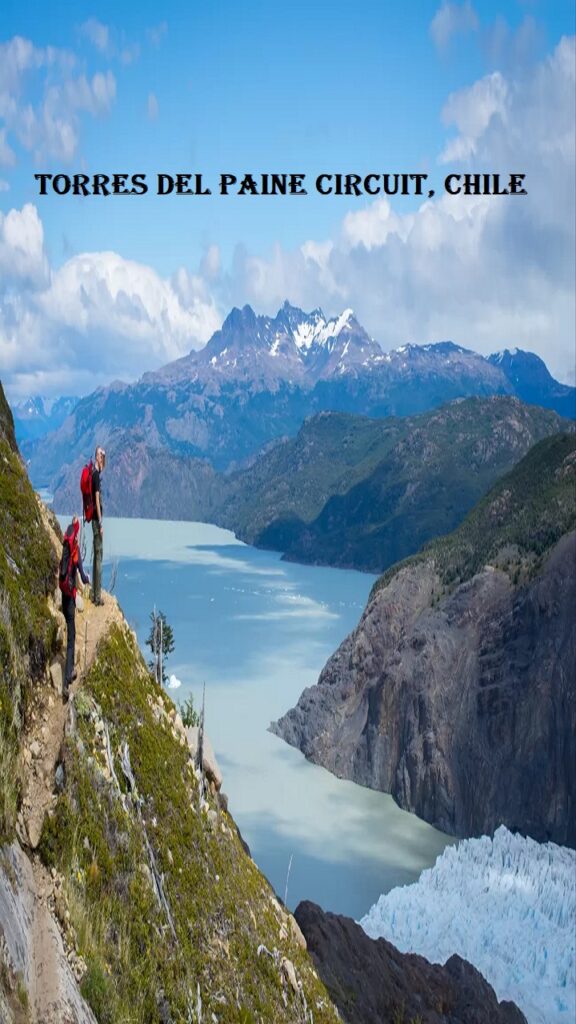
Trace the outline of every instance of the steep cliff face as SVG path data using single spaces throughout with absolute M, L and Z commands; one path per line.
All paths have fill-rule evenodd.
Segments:
M 463 837 L 491 833 L 500 823 L 538 839 L 576 846 L 576 685 L 573 671 L 576 660 L 576 602 L 574 510 L 574 441 L 566 437 L 539 444 L 520 466 L 494 489 L 455 534 L 436 543 L 405 565 L 391 569 L 374 591 L 359 625 L 329 661 L 315 686 L 305 690 L 296 706 L 271 728 L 311 759 L 342 777 L 391 793 L 400 805 L 446 831 Z
M 325 912 L 313 903 L 303 902 L 296 908 L 296 918 L 304 934 L 318 971 L 347 1024 L 381 1024 L 385 1021 L 417 1024 L 526 1024 L 526 1018 L 513 1002 L 504 1001 L 499 1002 L 492 988 L 472 965 L 457 955 L 452 956 L 443 966 L 431 963 L 419 956 L 400 952 L 383 938 L 370 939 L 358 924 L 346 917 Z

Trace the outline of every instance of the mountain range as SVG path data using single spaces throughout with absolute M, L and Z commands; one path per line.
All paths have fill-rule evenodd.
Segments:
M 576 416 L 576 390 L 553 380 L 543 362 L 534 355 L 513 349 L 487 359 L 450 341 L 421 345 L 404 345 L 386 354 L 364 330 L 350 309 L 330 320 L 318 309 L 308 314 L 286 302 L 274 317 L 258 316 L 249 306 L 232 310 L 222 325 L 205 346 L 129 385 L 118 381 L 83 398 L 60 427 L 38 441 L 30 455 L 30 473 L 34 484 L 55 487 L 65 481 L 69 468 L 85 461 L 98 442 L 113 451 L 131 453 L 135 445 L 207 462 L 218 471 L 229 471 L 253 459 L 258 451 L 283 437 L 294 437 L 306 417 L 325 410 L 363 414 L 373 417 L 408 416 L 434 408 L 458 397 L 509 394 L 570 416 Z

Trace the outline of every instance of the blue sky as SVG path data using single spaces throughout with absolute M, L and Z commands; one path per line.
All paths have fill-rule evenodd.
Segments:
M 290 4 L 166 3 L 160 15 L 157 4 L 65 3 L 22 5 L 8 0 L 0 16 L 0 266 L 6 275 L 0 297 L 0 373 L 12 393 L 82 391 L 118 376 L 132 378 L 205 342 L 232 304 L 250 303 L 260 312 L 273 312 L 284 298 L 334 314 L 348 304 L 385 348 L 448 337 L 485 353 L 516 344 L 539 352 L 562 379 L 573 379 L 574 302 L 568 282 L 573 266 L 573 124 L 574 6 L 569 2 L 439 3 Z M 378 200 L 310 195 L 303 197 L 40 197 L 33 176 L 36 172 L 146 172 L 151 184 L 156 172 L 199 171 L 212 187 L 220 172 L 305 172 L 310 186 L 318 172 L 427 171 L 438 195 L 425 209 L 417 198 Z M 472 201 L 441 197 L 443 178 L 451 170 L 525 171 L 529 197 Z M 102 347 L 98 367 L 85 360 L 86 342 Z

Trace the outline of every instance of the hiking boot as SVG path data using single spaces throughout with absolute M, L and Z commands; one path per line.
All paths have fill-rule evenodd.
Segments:
M 74 669 L 67 683 L 68 687 L 77 679 L 77 671 L 78 670 Z
M 69 700 L 69 686 L 68 684 L 64 684 L 62 694 L 63 704 L 67 704 Z
M 104 601 L 100 596 L 100 598 L 93 600 L 93 604 L 99 607 L 104 606 Z

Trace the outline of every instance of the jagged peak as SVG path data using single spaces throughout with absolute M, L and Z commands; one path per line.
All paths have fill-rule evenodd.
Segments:
M 257 322 L 258 318 L 249 303 L 240 308 L 234 306 L 224 321 L 222 327 L 222 332 L 240 327 L 245 328 L 254 326 Z
M 544 361 L 535 353 L 514 347 L 512 348 L 506 348 L 494 353 L 487 357 L 489 362 L 496 365 L 506 361 L 510 362 L 518 359 L 532 362 L 534 365 L 539 364 L 545 365 Z

